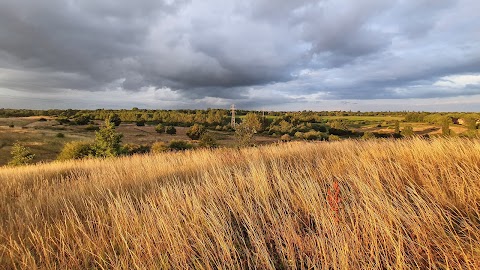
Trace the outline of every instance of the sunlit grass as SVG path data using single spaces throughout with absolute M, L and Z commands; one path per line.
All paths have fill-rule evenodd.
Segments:
M 260 268 L 389 269 L 433 268 L 446 269 L 479 269 L 480 262 L 480 141 L 458 139 L 345 141 L 329 143 L 309 143 L 301 142 L 238 150 L 232 149 L 206 150 L 104 160 L 89 160 L 0 169 L 0 268 L 119 269 L 183 269 L 187 268 L 222 269 Z M 338 210 L 327 199 L 329 191 L 335 195 L 338 183 Z

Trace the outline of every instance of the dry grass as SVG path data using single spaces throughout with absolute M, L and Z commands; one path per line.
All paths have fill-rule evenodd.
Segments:
M 0 168 L 0 268 L 39 269 L 172 269 L 197 268 L 201 269 L 288 268 L 359 269 L 479 269 L 480 262 L 480 140 L 438 139 L 430 141 L 414 139 L 399 141 L 347 141 L 328 143 L 294 143 L 239 150 L 225 149 L 129 157 L 105 161 L 91 160 L 40 165 L 21 168 Z M 327 200 L 328 191 L 334 189 L 334 182 L 339 186 L 339 208 L 333 212 Z

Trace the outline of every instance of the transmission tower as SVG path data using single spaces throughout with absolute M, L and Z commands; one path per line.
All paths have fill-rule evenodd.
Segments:
M 236 123 L 235 120 L 235 106 L 233 103 L 231 106 L 231 127 L 234 128 L 235 128 Z

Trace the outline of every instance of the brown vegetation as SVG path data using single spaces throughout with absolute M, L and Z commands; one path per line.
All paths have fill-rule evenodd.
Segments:
M 377 140 L 312 143 L 298 142 L 244 149 L 201 150 L 111 159 L 61 162 L 32 166 L 0 169 L 0 268 L 119 269 L 168 269 L 202 268 L 207 269 L 284 268 L 363 269 L 408 269 L 412 268 L 473 269 L 480 267 L 480 140 L 455 139 L 413 140 Z

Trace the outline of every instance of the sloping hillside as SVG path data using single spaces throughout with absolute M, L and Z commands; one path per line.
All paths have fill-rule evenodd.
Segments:
M 0 169 L 0 268 L 121 269 L 180 269 L 191 268 L 218 269 L 273 268 L 374 269 L 408 269 L 412 268 L 473 269 L 480 267 L 480 140 L 446 139 L 424 140 L 407 140 L 346 141 L 327 143 L 291 143 L 239 150 L 225 149 L 130 157 L 108 160 L 89 160 Z

